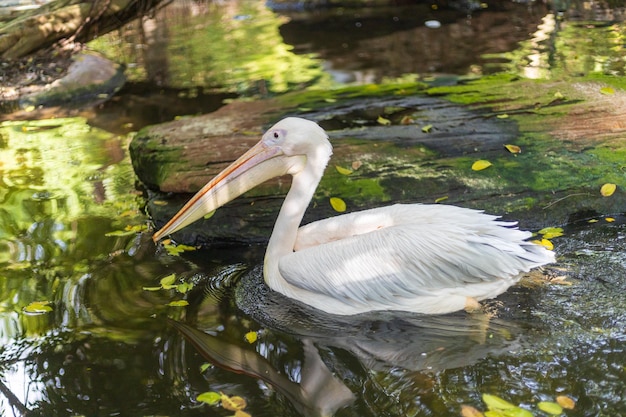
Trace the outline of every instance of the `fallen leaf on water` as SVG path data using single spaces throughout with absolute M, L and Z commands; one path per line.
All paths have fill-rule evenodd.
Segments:
M 115 237 L 128 236 L 133 234 L 136 232 L 131 231 L 121 230 L 118 230 L 114 231 L 105 233 L 105 236 L 108 237 Z
M 128 225 L 123 229 L 125 230 L 118 230 L 106 233 L 105 234 L 106 237 L 117 236 L 126 236 L 138 233 L 147 230 L 147 226 L 145 225 Z
M 385 118 L 381 116 L 380 115 L 377 119 L 377 122 L 382 125 L 386 126 L 391 125 L 391 121 L 390 120 Z
M 475 171 L 478 171 L 483 170 L 493 165 L 488 161 L 486 160 L 476 160 L 472 165 L 471 169 Z
M 194 284 L 191 282 L 184 282 L 177 285 L 176 286 L 176 291 L 182 294 L 184 294 L 190 290 L 194 287 Z
M 533 414 L 527 410 L 519 407 L 497 396 L 488 394 L 483 394 L 482 399 L 490 410 L 484 413 L 485 417 L 533 417 Z
M 401 125 L 408 125 L 414 123 L 414 119 L 413 119 L 409 116 L 405 116 L 407 115 L 403 116 L 400 122 Z
M 340 166 L 336 165 L 335 167 L 338 173 L 342 174 L 343 175 L 349 175 L 353 173 L 350 169 L 344 168 Z
M 602 196 L 607 197 L 611 196 L 615 192 L 617 187 L 616 184 L 612 183 L 606 183 L 601 187 L 600 192 Z
M 162 289 L 162 287 L 160 286 L 158 287 L 143 287 L 141 288 L 145 291 L 158 291 Z
M 610 217 L 606 217 L 605 220 L 605 221 L 610 223 L 615 221 L 615 218 Z
M 167 201 L 159 200 L 155 200 L 151 202 L 153 203 L 152 204 L 159 206 L 164 206 L 168 204 L 168 202 Z
M 587 223 L 596 223 L 600 220 L 596 219 L 591 219 L 587 221 L 589 222 Z
M 193 251 L 197 249 L 196 247 L 181 244 L 177 245 L 169 244 L 163 244 L 164 249 L 167 251 L 169 255 L 175 256 L 179 256 L 181 252 L 189 251 Z
M 521 149 L 519 146 L 511 144 L 507 144 L 503 146 L 509 151 L 509 152 L 514 154 L 521 153 Z
M 551 250 L 555 249 L 553 244 L 550 240 L 544 238 L 540 240 L 534 240 L 531 242 L 545 247 L 548 249 Z
M 212 364 L 207 362 L 202 364 L 199 369 L 200 371 L 200 373 L 203 373 L 205 372 L 210 368 L 214 366 Z M 218 394 L 218 402 L 221 397 L 218 393 L 217 393 L 215 394 Z
M 554 402 L 552 402 L 542 401 L 537 404 L 537 406 L 540 410 L 553 415 L 558 415 L 562 413 L 563 412 L 563 408 L 558 404 Z
M 174 283 L 176 280 L 176 276 L 175 274 L 171 274 L 161 278 L 160 282 L 161 286 L 166 286 L 174 284 Z
M 208 219 L 210 218 L 215 214 L 216 210 L 214 210 L 208 213 L 203 216 L 203 219 Z
M 330 203 L 333 209 L 338 212 L 343 212 L 345 211 L 347 207 L 345 202 L 343 199 L 336 197 L 331 197 L 330 199 Z
M 480 411 L 473 407 L 468 405 L 461 405 L 461 416 L 464 417 L 484 417 L 484 414 Z
M 554 98 L 558 100 L 563 99 L 564 97 L 564 95 L 559 91 L 558 91 L 554 93 Z
M 222 393 L 221 396 L 221 404 L 224 409 L 231 411 L 244 410 L 247 404 L 244 398 L 237 396 L 229 396 Z
M 244 335 L 244 339 L 250 344 L 252 344 L 257 341 L 258 336 L 256 331 L 249 331 Z
M 615 91 L 612 87 L 606 86 L 607 87 L 603 87 L 600 89 L 600 93 L 606 95 L 612 95 L 616 92 Z
M 438 203 L 439 203 L 448 199 L 450 197 L 446 196 L 442 196 L 444 197 L 440 197 L 434 200 L 436 201 L 433 202 Z
M 430 133 L 432 131 L 433 127 L 433 125 L 431 124 L 427 124 L 429 125 L 426 125 L 421 128 L 422 132 L 426 133 Z
M 499 115 L 495 116 L 499 119 L 505 119 L 509 117 L 509 115 L 505 113 L 501 114 L 497 114 Z
M 172 301 L 166 305 L 176 307 L 183 307 L 189 305 L 189 302 L 185 300 L 174 300 L 176 301 Z
M 517 408 L 515 405 L 501 398 L 494 395 L 488 394 L 482 394 L 482 398 L 484 402 L 489 409 L 502 410 L 507 410 Z
M 215 392 L 206 392 L 199 394 L 196 398 L 197 401 L 206 403 L 207 404 L 211 405 L 215 405 L 219 403 L 222 397 L 223 396 L 219 393 Z
M 560 395 L 556 397 L 556 402 L 562 407 L 566 409 L 574 409 L 575 407 L 575 401 L 571 398 L 568 396 L 564 395 Z
M 546 227 L 537 232 L 545 239 L 551 239 L 557 237 L 563 236 L 564 232 L 562 228 L 556 227 Z
M 53 311 L 53 308 L 49 305 L 49 301 L 34 301 L 29 304 L 23 308 L 23 312 L 31 314 L 41 314 Z

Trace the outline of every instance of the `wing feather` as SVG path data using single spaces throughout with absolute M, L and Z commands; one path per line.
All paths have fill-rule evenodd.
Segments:
M 481 299 L 497 295 L 517 280 L 519 273 L 550 261 L 553 255 L 541 247 L 525 241 L 531 234 L 514 228 L 515 223 L 497 221 L 495 217 L 478 211 L 443 205 L 397 205 L 341 216 L 304 226 L 300 231 L 307 241 L 325 241 L 322 235 L 332 228 L 334 236 L 331 240 L 316 246 L 306 245 L 304 249 L 282 257 L 279 262 L 279 270 L 285 280 L 297 287 L 355 303 L 379 302 L 392 303 L 401 298 L 430 297 L 458 291 Z M 359 226 L 359 219 L 369 218 L 364 234 Z M 378 219 L 385 226 L 372 227 L 371 219 Z M 476 283 L 477 295 L 467 290 Z

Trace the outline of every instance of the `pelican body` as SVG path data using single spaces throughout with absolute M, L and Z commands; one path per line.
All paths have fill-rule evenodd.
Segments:
M 152 236 L 155 242 L 184 227 L 269 179 L 288 174 L 292 175 L 292 184 L 281 208 L 268 243 L 263 268 L 264 280 L 270 288 L 298 301 L 332 314 L 349 315 L 379 310 L 397 310 L 428 314 L 439 314 L 457 311 L 503 293 L 531 269 L 554 261 L 554 254 L 542 246 L 526 241 L 532 233 L 519 230 L 514 222 L 505 222 L 481 211 L 447 205 L 399 204 L 341 215 L 299 226 L 332 154 L 332 147 L 324 130 L 313 121 L 291 117 L 279 121 L 265 133 L 259 142 L 205 185 L 164 227 Z

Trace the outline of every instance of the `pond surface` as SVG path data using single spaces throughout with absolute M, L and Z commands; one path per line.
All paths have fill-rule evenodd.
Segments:
M 626 416 L 626 217 L 622 214 L 591 215 L 563 226 L 563 236 L 553 239 L 559 262 L 528 278 L 488 305 L 489 315 L 460 313 L 434 317 L 381 313 L 350 318 L 321 315 L 265 289 L 259 271 L 264 249 L 261 245 L 179 251 L 171 247 L 156 247 L 151 240 L 142 187 L 137 184 L 126 151 L 132 130 L 181 115 L 213 111 L 224 98 L 239 95 L 257 97 L 305 87 L 325 89 L 340 82 L 385 82 L 385 78 L 428 77 L 435 73 L 463 75 L 505 70 L 536 77 L 558 77 L 592 71 L 624 76 L 624 25 L 612 22 L 620 10 L 588 7 L 589 3 L 574 4 L 564 17 L 584 17 L 585 22 L 563 19 L 540 6 L 505 2 L 484 10 L 423 7 L 388 9 L 284 10 L 274 13 L 257 2 L 226 3 L 177 3 L 143 22 L 145 43 L 123 42 L 133 28 L 101 41 L 120 45 L 127 50 L 130 82 L 115 100 L 75 118 L 4 122 L 0 127 L 0 404 L 1 415 L 80 416 L 232 416 L 236 411 L 196 400 L 204 392 L 222 393 L 225 404 L 244 398 L 247 404 L 232 406 L 253 416 L 459 416 L 463 405 L 486 411 L 483 394 L 491 394 L 542 417 L 540 402 L 574 400 L 573 409 L 562 411 L 567 416 Z M 440 21 L 440 29 L 425 27 L 425 21 Z M 151 64 L 138 65 L 136 50 Z M 276 70 L 277 59 L 286 66 Z

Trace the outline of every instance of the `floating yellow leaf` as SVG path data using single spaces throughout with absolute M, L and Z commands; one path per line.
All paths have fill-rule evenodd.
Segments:
M 196 247 L 181 244 L 179 245 L 167 244 L 163 244 L 163 246 L 170 255 L 175 256 L 179 256 L 181 252 L 189 251 L 193 251 L 197 249 Z
M 175 274 L 171 274 L 162 278 L 160 281 L 161 286 L 173 285 L 176 280 L 176 276 Z
M 615 192 L 617 187 L 616 184 L 612 183 L 607 183 L 601 186 L 600 192 L 602 196 L 607 197 L 611 196 Z
M 556 401 L 559 405 L 565 409 L 574 409 L 575 407 L 575 401 L 571 398 L 568 396 L 564 395 L 560 395 L 556 397 Z
M 591 219 L 587 221 L 589 222 L 587 223 L 596 223 L 600 220 L 596 219 Z
M 215 214 L 216 210 L 212 210 L 212 211 L 208 213 L 203 216 L 203 219 L 208 219 L 210 218 Z
M 612 95 L 616 92 L 615 91 L 612 87 L 605 86 L 607 87 L 603 87 L 600 89 L 600 93 L 606 95 Z
M 553 244 L 550 240 L 544 238 L 540 240 L 534 240 L 531 242 L 543 246 L 550 250 L 552 250 L 554 249 L 554 245 Z
M 461 416 L 464 417 L 484 417 L 484 414 L 475 408 L 471 406 L 467 405 L 461 405 Z
M 559 91 L 558 91 L 554 93 L 554 98 L 558 100 L 563 99 L 564 99 L 564 95 Z
M 162 289 L 162 287 L 160 286 L 158 287 L 143 287 L 142 289 L 145 291 L 158 291 Z
M 529 411 L 514 405 L 503 399 L 494 395 L 487 394 L 483 394 L 483 400 L 489 409 L 484 415 L 486 417 L 533 417 L 533 414 Z
M 558 227 L 547 227 L 542 229 L 537 233 L 540 234 L 545 239 L 551 239 L 557 237 L 563 236 L 563 229 Z
M 537 406 L 540 410 L 553 415 L 558 415 L 562 413 L 563 412 L 563 408 L 558 404 L 554 402 L 552 402 L 542 401 L 537 404 Z
M 325 98 L 324 101 L 328 103 L 333 103 L 337 101 L 335 98 Z
M 330 203 L 333 209 L 338 212 L 342 212 L 346 211 L 347 206 L 344 200 L 340 198 L 336 197 L 331 197 L 330 199 Z
M 615 219 L 611 217 L 607 217 L 606 216 L 605 221 L 610 223 L 615 221 Z
M 167 201 L 159 200 L 155 200 L 151 202 L 153 203 L 152 204 L 159 206 L 164 206 L 168 204 L 168 202 Z
M 503 146 L 509 151 L 509 152 L 514 154 L 521 153 L 521 149 L 519 146 L 511 144 L 507 144 Z
M 204 363 L 199 367 L 200 373 L 203 373 L 205 372 L 210 368 L 214 366 L 210 363 Z M 218 395 L 218 400 L 215 402 L 217 403 L 221 397 L 217 392 L 216 394 Z M 200 399 L 199 401 L 201 401 Z
M 475 171 L 478 171 L 483 170 L 491 166 L 492 165 L 489 161 L 485 160 L 476 160 L 472 165 L 471 169 Z
M 509 117 L 509 115 L 505 113 L 501 114 L 498 114 L 496 117 L 500 119 L 505 119 Z
M 386 126 L 391 125 L 391 121 L 390 120 L 385 118 L 381 116 L 380 115 L 377 119 L 377 122 L 382 125 Z
M 433 125 L 431 124 L 427 124 L 429 125 L 426 125 L 421 128 L 422 132 L 426 133 L 430 133 L 432 131 L 433 127 Z
M 488 394 L 482 394 L 482 398 L 488 408 L 492 410 L 507 410 L 517 408 L 515 405 L 501 398 L 494 395 Z
M 215 392 L 206 392 L 199 394 L 196 398 L 197 401 L 206 403 L 207 404 L 211 405 L 215 405 L 219 403 L 222 397 L 223 396 L 219 393 Z
M 234 396 L 230 397 L 222 393 L 221 396 L 221 404 L 224 409 L 231 411 L 244 410 L 247 404 L 244 398 L 238 396 Z
M 172 301 L 166 305 L 176 307 L 183 307 L 189 305 L 188 301 L 184 300 L 174 300 L 176 301 Z
M 48 301 L 36 301 L 32 302 L 23 308 L 23 312 L 30 314 L 41 314 L 53 311 L 53 309 Z
M 252 344 L 257 341 L 258 336 L 256 331 L 249 331 L 244 335 L 244 339 L 249 343 Z
M 182 294 L 184 294 L 190 290 L 194 287 L 194 284 L 191 282 L 184 282 L 177 285 L 176 286 L 176 291 Z
M 134 234 L 147 230 L 147 226 L 145 225 L 128 225 L 123 229 L 125 230 L 118 230 L 106 233 L 105 234 L 106 237 L 111 237 L 116 236 L 116 237 L 133 235 Z
M 338 173 L 342 174 L 343 175 L 350 175 L 354 172 L 352 170 L 336 165 L 335 167 Z
M 409 116 L 405 116 L 407 115 L 403 116 L 400 122 L 401 125 L 408 125 L 414 123 L 414 119 L 413 119 Z
M 438 203 L 439 203 L 448 199 L 450 197 L 446 196 L 442 196 L 444 197 L 440 197 L 434 200 L 436 201 L 433 202 Z

